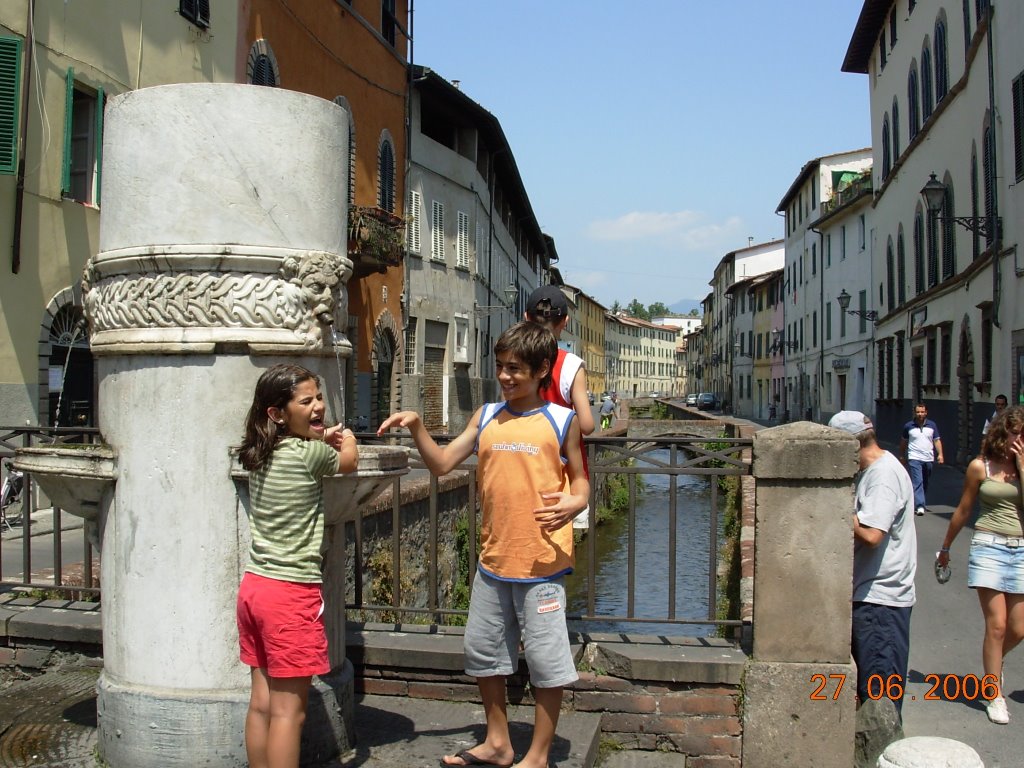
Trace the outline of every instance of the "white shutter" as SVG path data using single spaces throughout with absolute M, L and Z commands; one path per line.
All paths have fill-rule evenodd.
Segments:
M 422 203 L 422 194 L 414 190 L 410 190 L 409 206 L 407 224 L 407 238 L 408 250 L 412 253 L 420 253 L 421 249 L 421 237 L 420 214 Z
M 465 212 L 459 211 L 457 217 L 456 266 L 469 269 L 469 216 Z
M 431 243 L 431 258 L 443 261 L 445 257 L 444 248 L 444 204 L 436 200 L 432 202 Z

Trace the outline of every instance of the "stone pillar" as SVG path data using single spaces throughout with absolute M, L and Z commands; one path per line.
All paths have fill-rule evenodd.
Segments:
M 854 759 L 856 672 L 850 656 L 851 628 L 853 477 L 858 468 L 856 439 L 839 431 L 808 422 L 799 422 L 758 432 L 753 439 L 753 472 L 757 483 L 756 498 L 753 652 L 744 680 L 744 768 L 775 768 L 780 765 L 819 766 L 851 766 Z
M 225 84 L 189 84 L 136 90 L 111 99 L 106 111 L 100 249 L 85 269 L 85 305 L 99 380 L 99 426 L 117 461 L 114 503 L 101 515 L 104 670 L 98 686 L 99 746 L 102 758 L 113 768 L 246 765 L 243 732 L 250 672 L 239 662 L 234 614 L 235 597 L 248 550 L 248 525 L 231 477 L 230 447 L 238 445 L 256 379 L 273 362 L 295 362 L 321 373 L 330 415 L 339 413 L 341 380 L 334 352 L 349 354 L 348 341 L 330 328 L 344 329 L 348 312 L 344 287 L 352 268 L 347 256 L 348 115 L 329 101 L 281 89 Z M 351 713 L 313 693 L 309 721 L 317 724 L 303 749 L 324 759 L 350 746 Z M 328 684 L 351 694 L 351 664 L 334 647 Z

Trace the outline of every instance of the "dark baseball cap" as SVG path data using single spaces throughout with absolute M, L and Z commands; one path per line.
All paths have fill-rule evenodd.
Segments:
M 529 316 L 537 316 L 547 318 L 563 317 L 568 315 L 569 309 L 567 300 L 563 292 L 556 285 L 544 285 L 531 292 L 526 305 L 526 311 Z

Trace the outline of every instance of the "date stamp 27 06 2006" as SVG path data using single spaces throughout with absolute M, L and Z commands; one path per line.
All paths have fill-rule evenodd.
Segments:
M 961 699 L 973 701 L 979 698 L 988 701 L 1000 696 L 998 677 L 989 673 L 980 678 L 973 674 L 964 675 L 931 673 L 924 675 L 924 682 L 930 686 L 921 699 L 928 701 L 950 701 Z M 903 699 L 905 694 L 904 676 L 895 674 L 884 678 L 877 673 L 867 678 L 867 694 L 870 699 L 888 698 L 894 701 Z M 833 674 L 813 674 L 809 682 L 814 686 L 809 698 L 814 701 L 838 700 L 847 678 L 845 673 Z M 909 700 L 916 700 L 918 696 L 910 695 Z

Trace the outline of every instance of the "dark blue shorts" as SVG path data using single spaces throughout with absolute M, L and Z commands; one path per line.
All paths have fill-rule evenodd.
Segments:
M 864 602 L 853 602 L 852 623 L 852 654 L 857 667 L 857 685 L 858 697 L 861 702 L 885 695 L 887 690 L 905 690 L 909 659 L 909 633 L 912 607 L 893 607 Z M 903 695 L 893 699 L 897 712 L 901 712 Z M 899 688 L 886 684 L 894 674 L 898 677 Z

